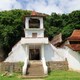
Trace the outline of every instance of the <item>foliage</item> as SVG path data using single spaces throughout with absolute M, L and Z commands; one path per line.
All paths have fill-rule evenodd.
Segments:
M 66 38 L 71 35 L 71 34 L 73 31 L 73 29 L 75 29 L 74 25 L 70 24 L 66 26 L 62 29 L 62 31 L 63 37 Z
M 19 67 L 23 67 L 24 63 L 25 62 L 19 62 L 17 63 L 21 66 Z
M 45 34 L 45 36 L 49 36 L 47 37 L 51 40 L 54 35 L 55 37 L 55 35 L 60 33 L 61 29 L 63 26 L 62 22 L 63 24 L 63 22 L 61 18 L 61 15 L 55 14 L 57 13 L 52 13 L 51 16 L 47 16 L 44 20 Z
M 63 39 L 65 39 L 70 36 L 74 29 L 80 29 L 80 11 L 73 11 L 73 12 L 68 14 L 64 14 L 60 15 L 60 14 L 53 13 L 49 16 L 45 17 L 47 18 L 43 20 L 46 20 L 44 21 L 44 25 L 46 29 L 45 31 L 45 35 L 47 35 L 51 41 L 52 37 L 53 37 L 57 34 L 61 32 L 63 36 Z
M 30 14 L 30 11 L 18 10 L 13 10 L 9 11 L 6 11 L 0 12 L 0 41 L 1 45 L 0 45 L 4 50 L 6 54 L 5 57 L 7 56 L 7 55 L 10 51 L 13 46 L 20 40 L 23 35 L 24 37 L 24 16 Z

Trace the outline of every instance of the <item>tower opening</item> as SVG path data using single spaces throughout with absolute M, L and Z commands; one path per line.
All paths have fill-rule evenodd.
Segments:
M 29 23 L 29 28 L 40 28 L 40 21 L 37 19 L 30 18 Z

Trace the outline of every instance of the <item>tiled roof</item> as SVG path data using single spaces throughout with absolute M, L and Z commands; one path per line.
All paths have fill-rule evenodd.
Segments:
M 33 11 L 32 12 L 31 14 L 32 16 L 37 15 L 37 12 Z
M 42 13 L 34 11 L 32 11 L 30 15 L 23 16 L 26 17 L 44 17 L 49 15 Z
M 54 45 L 62 42 L 62 34 L 61 33 L 55 36 L 54 37 L 51 41 L 51 45 L 52 43 Z
M 71 36 L 67 38 L 69 39 L 67 40 L 80 40 L 80 30 L 74 30 Z
M 68 47 L 75 51 L 80 51 L 80 44 L 67 44 Z

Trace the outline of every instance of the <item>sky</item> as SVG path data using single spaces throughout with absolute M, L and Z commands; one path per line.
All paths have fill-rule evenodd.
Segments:
M 38 12 L 44 13 L 51 14 L 52 12 L 60 14 L 67 13 L 69 13 L 75 10 L 80 10 L 80 0 L 0 0 L 0 11 L 8 10 L 17 9 L 30 10 L 34 10 Z

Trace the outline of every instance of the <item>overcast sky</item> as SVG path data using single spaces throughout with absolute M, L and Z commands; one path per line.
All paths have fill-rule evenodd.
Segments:
M 52 12 L 61 13 L 59 14 L 65 13 L 69 13 L 75 10 L 80 10 L 80 0 L 0 0 L 0 11 L 4 10 L 19 9 L 29 10 L 33 10 L 44 13 L 51 14 Z

